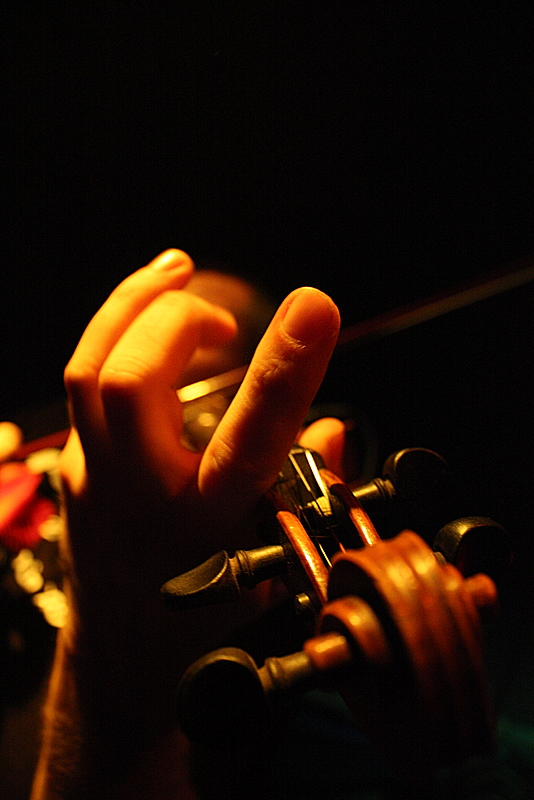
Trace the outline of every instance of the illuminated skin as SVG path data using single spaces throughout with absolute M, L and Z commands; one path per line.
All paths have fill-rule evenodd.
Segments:
M 224 633 L 254 614 L 254 602 L 171 615 L 163 609 L 157 590 L 165 580 L 192 567 L 221 547 L 229 550 L 255 543 L 253 532 L 257 501 L 274 481 L 319 386 L 337 338 L 340 317 L 332 301 L 316 289 L 297 289 L 282 303 L 256 351 L 243 384 L 203 455 L 190 452 L 181 445 L 181 408 L 174 389 L 182 384 L 195 356 L 229 344 L 237 333 L 232 314 L 184 290 L 194 271 L 190 258 L 179 250 L 169 250 L 120 284 L 90 323 L 64 373 L 73 426 L 61 462 L 68 533 L 61 545 L 70 609 L 69 622 L 60 630 L 45 717 L 43 746 L 31 800 L 103 798 L 195 798 L 187 767 L 187 745 L 172 720 L 172 700 L 177 678 L 196 657 L 217 645 Z M 322 420 L 307 430 L 300 441 L 322 453 L 332 470 L 339 466 L 344 426 L 336 420 Z

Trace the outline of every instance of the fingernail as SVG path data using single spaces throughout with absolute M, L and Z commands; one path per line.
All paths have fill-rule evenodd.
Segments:
M 294 296 L 289 298 L 289 304 L 286 310 L 281 323 L 284 330 L 291 337 L 305 343 L 321 339 L 328 333 L 332 333 L 333 329 L 337 330 L 339 323 L 339 316 L 334 305 L 328 296 L 316 289 L 306 287 L 297 291 Z
M 171 270 L 180 267 L 186 268 L 190 263 L 190 259 L 183 251 L 176 249 L 168 249 L 156 257 L 149 265 L 152 269 L 160 271 Z

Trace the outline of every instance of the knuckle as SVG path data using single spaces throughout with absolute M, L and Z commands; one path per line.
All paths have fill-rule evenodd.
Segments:
M 264 481 L 264 466 L 256 452 L 252 458 L 248 458 L 246 453 L 241 450 L 237 444 L 233 443 L 222 435 L 217 438 L 217 447 L 212 449 L 210 454 L 211 466 L 210 472 L 212 481 L 218 478 L 223 479 L 226 485 L 229 483 L 234 493 L 241 487 L 249 487 L 254 486 Z
M 158 305 L 162 310 L 165 308 L 178 314 L 182 317 L 186 317 L 196 312 L 198 304 L 198 298 L 195 297 L 182 290 L 169 288 L 161 292 L 158 296 Z
M 78 369 L 73 365 L 72 361 L 69 361 L 64 370 L 63 376 L 64 384 L 67 389 L 72 388 L 78 385 L 81 381 L 83 377 L 79 369 Z
M 93 378 L 91 371 L 87 367 L 80 364 L 75 359 L 71 359 L 68 363 L 64 370 L 63 377 L 64 384 L 69 394 L 78 394 L 90 383 Z
M 98 387 L 100 395 L 104 401 L 119 398 L 123 399 L 138 395 L 146 383 L 146 366 L 140 361 L 129 359 L 127 364 L 123 364 L 120 368 L 104 365 L 98 377 Z
M 288 397 L 295 382 L 292 365 L 290 360 L 271 357 L 265 360 L 254 369 L 251 376 L 252 386 L 252 396 L 265 399 L 270 402 L 274 403 Z

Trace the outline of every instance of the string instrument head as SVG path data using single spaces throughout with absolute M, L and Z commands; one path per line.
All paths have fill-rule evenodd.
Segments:
M 399 451 L 386 461 L 381 478 L 353 491 L 325 468 L 317 454 L 295 446 L 268 497 L 269 511 L 261 531 L 265 543 L 251 551 L 239 551 L 231 558 L 224 550 L 197 568 L 166 583 L 161 590 L 169 606 L 185 612 L 189 607 L 239 599 L 242 591 L 273 577 L 282 579 L 305 620 L 313 622 L 314 634 L 303 634 L 303 649 L 277 658 L 268 658 L 260 668 L 245 651 L 226 647 L 199 660 L 184 674 L 178 693 L 178 717 L 183 730 L 193 740 L 212 747 L 243 746 L 265 729 L 271 710 L 295 693 L 314 687 L 337 687 L 360 727 L 405 782 L 424 786 L 437 770 L 468 758 L 491 755 L 495 742 L 494 719 L 485 680 L 481 621 L 497 604 L 497 592 L 493 578 L 499 578 L 511 561 L 511 541 L 502 527 L 488 518 L 473 517 L 454 521 L 437 532 L 432 546 L 411 530 L 382 541 L 373 521 L 374 511 L 398 504 L 419 512 L 426 494 L 434 505 L 447 482 L 444 459 L 429 450 L 414 448 Z

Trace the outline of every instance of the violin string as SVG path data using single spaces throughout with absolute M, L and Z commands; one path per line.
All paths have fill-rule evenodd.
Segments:
M 329 492 L 320 474 L 318 466 L 311 452 L 306 449 L 306 458 L 311 471 L 315 478 L 316 482 L 319 487 L 323 487 L 324 495 L 328 498 Z M 343 544 L 340 540 L 333 526 L 327 521 L 326 526 L 340 551 L 346 550 Z M 328 499 L 329 504 L 331 508 L 331 500 Z M 323 513 L 323 518 L 326 518 Z
M 325 528 L 329 531 L 339 549 L 343 549 L 341 544 L 330 523 L 319 501 L 316 491 L 311 485 L 301 468 L 293 453 L 289 453 L 289 458 L 291 465 L 312 498 L 312 502 L 319 515 L 323 520 L 325 524 Z M 328 568 L 331 568 L 331 562 L 322 542 L 319 534 L 314 531 L 310 531 L 310 537 Z M 319 487 L 321 484 L 321 479 L 311 453 L 305 450 L 305 457 Z M 299 510 L 304 505 L 302 497 L 297 498 Z
M 320 516 L 324 517 L 323 511 L 321 508 L 315 493 L 300 466 L 293 453 L 289 453 L 290 462 L 295 472 L 298 476 L 304 486 L 308 491 L 312 498 L 312 501 Z M 311 532 L 311 537 L 315 545 L 328 567 L 332 565 L 331 564 L 323 545 L 319 540 L 315 532 Z M 304 504 L 302 497 L 297 497 L 297 504 L 300 512 Z

